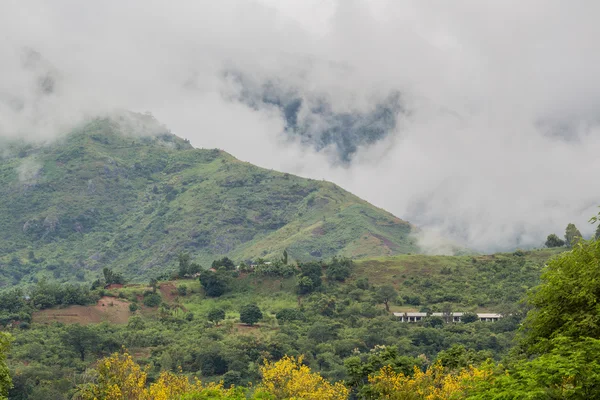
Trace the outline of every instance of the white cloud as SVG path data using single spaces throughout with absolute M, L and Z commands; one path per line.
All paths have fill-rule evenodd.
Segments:
M 129 1 L 82 2 L 74 0 L 1 2 L 0 11 L 3 38 L 0 42 L 0 136 L 49 138 L 87 116 L 119 108 L 152 112 L 159 120 L 198 147 L 220 147 L 242 159 L 264 166 L 312 177 L 329 179 L 399 216 L 484 250 L 541 244 L 549 232 L 561 233 L 568 222 L 575 222 L 583 232 L 592 232 L 586 221 L 595 211 L 599 195 L 593 184 L 600 171 L 597 109 L 600 104 L 600 51 L 597 39 L 600 29 L 595 19 L 600 9 L 600 2 L 514 1 L 409 2 L 352 0 L 308 1 Z M 366 111 L 391 91 L 400 90 L 408 115 L 401 115 L 396 131 L 373 146 L 360 148 L 349 167 L 332 166 L 326 150 L 319 153 L 281 135 L 285 123 L 276 108 L 252 109 L 234 99 L 240 88 L 223 78 L 223 69 L 232 67 L 258 81 L 270 79 L 298 89 L 305 98 L 318 95 L 329 100 L 334 110 Z M 42 56 L 33 66 L 23 62 L 23 48 L 33 48 Z M 39 89 L 42 77 L 53 79 L 52 91 Z M 566 134 L 550 129 L 560 125 L 569 127 Z

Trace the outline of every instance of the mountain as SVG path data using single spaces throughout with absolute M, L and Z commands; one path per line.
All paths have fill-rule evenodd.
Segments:
M 124 114 L 117 117 L 94 120 L 50 143 L 34 144 L 19 142 L 1 142 L 0 187 L 0 280 L 1 285 L 31 282 L 45 277 L 62 281 L 95 279 L 104 266 L 123 272 L 128 279 L 140 281 L 175 268 L 176 255 L 189 251 L 193 260 L 206 267 L 213 259 L 226 255 L 237 261 L 279 257 L 286 248 L 291 259 L 304 260 L 327 258 L 337 255 L 360 258 L 418 252 L 412 233 L 415 228 L 408 223 L 374 206 L 329 182 L 312 180 L 260 168 L 237 159 L 221 150 L 194 149 L 187 141 L 175 136 L 147 115 Z

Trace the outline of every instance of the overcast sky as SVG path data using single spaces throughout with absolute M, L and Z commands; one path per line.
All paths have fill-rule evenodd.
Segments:
M 332 181 L 396 215 L 482 251 L 542 245 L 547 234 L 554 232 L 562 235 L 568 222 L 575 222 L 585 234 L 594 230 L 586 221 L 596 212 L 600 197 L 595 180 L 600 174 L 600 23 L 600 1 L 398 1 L 394 0 L 128 1 L 47 1 L 5 0 L 0 3 L 0 136 L 52 138 L 85 118 L 119 108 L 151 112 L 175 134 L 189 139 L 196 147 L 221 148 L 239 158 L 261 166 Z M 270 81 L 292 90 L 308 103 L 316 98 L 325 99 L 337 113 L 367 113 L 390 93 L 400 93 L 403 107 L 394 130 L 374 144 L 361 146 L 346 166 L 335 162 L 330 148 L 319 150 L 284 133 L 285 121 L 279 109 L 266 105 L 251 107 L 239 98 L 244 88 L 224 72 L 234 70 L 256 82 Z M 315 118 L 310 109 L 302 108 L 299 119 Z

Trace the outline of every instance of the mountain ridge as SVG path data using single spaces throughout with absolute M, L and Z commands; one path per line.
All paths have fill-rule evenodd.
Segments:
M 328 258 L 336 255 L 358 258 L 418 252 L 416 241 L 411 235 L 417 228 L 329 182 L 312 180 L 261 168 L 240 160 L 221 150 L 194 149 L 187 141 L 172 134 L 149 116 L 132 114 L 127 118 L 97 118 L 53 142 L 37 145 L 15 142 L 5 144 L 0 169 L 0 221 L 4 229 L 0 237 L 0 280 L 4 285 L 34 281 L 44 277 L 61 280 L 77 279 L 86 281 L 94 278 L 104 266 L 112 267 L 134 280 L 174 269 L 174 257 L 181 252 L 189 252 L 194 260 L 205 266 L 213 259 L 226 255 L 237 261 L 279 257 L 285 248 L 292 259 L 305 260 Z

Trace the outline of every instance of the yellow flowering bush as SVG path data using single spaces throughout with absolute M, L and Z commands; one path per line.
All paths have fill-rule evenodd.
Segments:
M 147 371 L 139 366 L 126 351 L 125 352 L 121 354 L 116 353 L 100 361 L 97 367 L 98 376 L 96 383 L 85 385 L 79 388 L 76 398 L 83 400 L 169 400 L 178 399 L 185 395 L 190 395 L 189 399 L 238 399 L 243 392 L 235 388 L 225 389 L 222 384 L 210 383 L 204 386 L 198 379 L 191 383 L 185 375 L 163 371 L 155 382 L 147 386 Z
M 260 369 L 262 376 L 262 381 L 257 388 L 276 397 L 274 399 L 305 400 L 344 400 L 348 398 L 349 390 L 344 384 L 339 382 L 332 384 L 323 378 L 320 374 L 311 372 L 310 368 L 302 364 L 302 356 L 296 358 L 287 356 L 276 362 L 265 361 L 265 363 Z
M 424 372 L 415 366 L 414 376 L 407 376 L 402 373 L 396 373 L 389 365 L 384 367 L 376 374 L 369 376 L 368 397 L 376 399 L 403 400 L 448 400 L 464 398 L 467 391 L 477 383 L 488 378 L 492 371 L 487 368 L 468 367 L 455 372 L 447 372 L 439 362 L 433 365 Z

